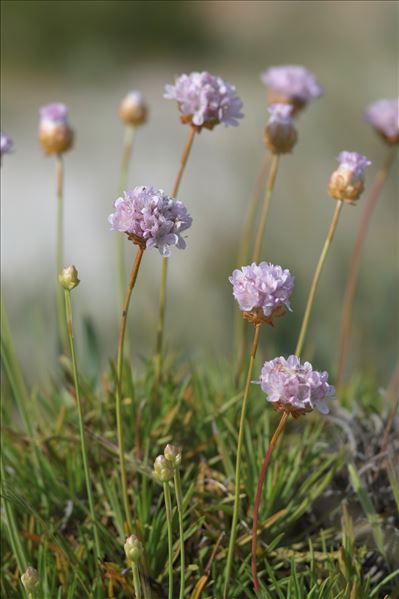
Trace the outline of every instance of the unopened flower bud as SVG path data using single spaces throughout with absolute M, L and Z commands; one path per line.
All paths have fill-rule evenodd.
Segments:
M 271 116 L 268 124 L 265 130 L 264 137 L 265 144 L 273 154 L 283 154 L 291 152 L 297 141 L 297 133 L 292 116 L 292 106 L 288 104 L 280 104 L 272 104 L 268 109 Z
M 39 135 L 39 141 L 46 154 L 62 154 L 71 148 L 73 141 L 73 131 L 68 122 L 68 109 L 64 104 L 58 103 L 53 103 L 40 108 Z
M 80 282 L 77 269 L 72 265 L 64 268 L 59 275 L 59 282 L 63 288 L 67 290 L 71 290 L 75 288 Z
M 124 545 L 124 549 L 126 558 L 130 561 L 137 563 L 140 559 L 143 552 L 143 545 L 135 535 L 130 535 L 126 540 Z
M 172 464 L 173 468 L 179 468 L 181 464 L 182 458 L 182 452 L 180 448 L 176 446 L 171 444 L 167 444 L 164 450 L 164 457 Z
M 39 584 L 39 575 L 36 569 L 31 566 L 29 566 L 26 570 L 21 577 L 21 581 L 27 593 L 31 593 L 35 591 Z
M 141 92 L 133 90 L 134 91 L 129 92 L 122 101 L 119 108 L 119 116 L 124 123 L 135 126 L 143 124 L 147 119 L 148 108 L 143 95 Z
M 364 189 L 364 168 L 372 163 L 366 157 L 361 155 L 356 152 L 351 152 L 343 151 L 338 155 L 337 159 L 340 163 L 338 169 L 332 173 L 329 183 L 329 192 L 332 197 L 338 200 L 342 200 L 351 203 L 359 198 Z
M 156 459 L 154 463 L 154 475 L 160 482 L 165 483 L 170 481 L 173 477 L 173 466 L 163 455 L 159 455 Z

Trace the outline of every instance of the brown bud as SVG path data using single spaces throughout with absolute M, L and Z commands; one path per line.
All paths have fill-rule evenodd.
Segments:
M 50 155 L 55 154 L 62 154 L 72 147 L 74 136 L 73 130 L 67 124 L 54 122 L 44 121 L 39 125 L 39 141 L 45 153 Z
M 328 189 L 329 193 L 334 199 L 341 200 L 351 203 L 359 198 L 364 189 L 364 176 L 354 170 L 340 168 L 332 173 L 329 183 Z
M 270 122 L 265 128 L 264 137 L 264 142 L 267 148 L 274 154 L 283 154 L 290 153 L 297 142 L 298 136 L 294 125 L 290 123 Z
M 76 287 L 80 282 L 77 269 L 72 265 L 64 268 L 59 275 L 59 282 L 63 288 L 70 291 Z
M 133 91 L 126 95 L 126 96 L 122 101 L 119 108 L 119 116 L 123 122 L 129 125 L 138 126 L 147 121 L 148 109 L 142 94 L 137 91 Z

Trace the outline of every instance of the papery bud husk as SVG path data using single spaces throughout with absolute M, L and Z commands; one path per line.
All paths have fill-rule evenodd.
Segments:
M 159 455 L 156 459 L 154 463 L 154 474 L 159 481 L 163 483 L 169 482 L 173 477 L 173 466 L 163 455 Z
M 39 125 L 39 141 L 45 153 L 49 155 L 61 154 L 67 151 L 72 147 L 74 138 L 74 132 L 66 123 L 56 123 L 44 122 Z
M 287 123 L 271 122 L 266 126 L 264 134 L 264 142 L 268 149 L 274 154 L 283 154 L 290 153 L 297 142 L 298 137 L 296 129 L 292 123 Z
M 72 265 L 64 268 L 59 275 L 59 282 L 63 288 L 70 291 L 76 287 L 80 282 L 77 269 Z
M 272 90 L 268 90 L 267 99 L 269 105 L 276 104 L 288 104 L 292 106 L 291 116 L 295 116 L 301 111 L 305 108 L 308 102 L 302 99 L 297 97 L 289 96 L 282 94 Z
M 167 444 L 164 450 L 164 457 L 172 464 L 174 468 L 179 468 L 181 464 L 182 458 L 182 452 L 180 448 L 176 446 L 171 444 Z
M 330 195 L 337 200 L 342 200 L 349 203 L 356 201 L 360 196 L 364 190 L 364 178 L 363 174 L 360 174 L 353 170 L 339 168 L 332 173 L 329 183 L 328 190 Z
M 139 539 L 134 535 L 130 535 L 126 540 L 124 546 L 125 555 L 128 560 L 136 563 L 139 562 L 143 552 L 143 546 Z
M 31 593 L 38 587 L 39 583 L 39 575 L 36 569 L 31 566 L 29 566 L 26 570 L 21 577 L 21 581 L 27 593 Z
M 148 110 L 147 106 L 145 102 L 135 101 L 131 99 L 128 94 L 122 101 L 119 107 L 119 115 L 122 121 L 126 124 L 134 126 L 139 126 L 143 124 L 147 121 L 148 114 Z

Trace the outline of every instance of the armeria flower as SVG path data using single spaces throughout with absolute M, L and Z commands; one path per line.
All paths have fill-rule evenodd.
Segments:
M 275 154 L 290 153 L 297 141 L 297 133 L 292 116 L 293 109 L 292 105 L 278 103 L 280 104 L 273 104 L 267 109 L 270 114 L 270 119 L 265 131 L 264 140 L 267 147 Z
M 119 108 L 119 116 L 124 123 L 135 126 L 143 124 L 147 119 L 148 108 L 143 95 L 140 91 L 132 90 L 125 97 L 122 101 Z
M 330 410 L 324 400 L 329 399 L 335 399 L 335 388 L 328 384 L 328 373 L 313 370 L 311 364 L 307 361 L 302 364 L 299 357 L 292 355 L 287 358 L 279 357 L 264 363 L 259 381 L 253 381 L 260 385 L 275 410 L 289 412 L 295 417 L 311 411 L 315 408 L 325 415 Z
M 169 196 L 162 190 L 149 186 L 140 186 L 126 192 L 114 202 L 115 212 L 110 215 L 108 219 L 113 230 L 126 233 L 133 242 L 147 248 L 156 246 L 163 257 L 170 257 L 170 247 L 175 246 L 179 249 L 183 249 L 187 246 L 181 234 L 192 225 L 192 219 L 183 203 Z
M 191 124 L 200 130 L 203 127 L 210 129 L 221 122 L 226 126 L 238 126 L 238 119 L 243 117 L 241 99 L 237 96 L 235 87 L 228 82 L 207 72 L 194 72 L 188 75 L 184 74 L 176 79 L 175 85 L 166 85 L 164 98 L 176 100 L 182 115 L 181 122 Z
M 315 75 L 304 67 L 299 65 L 282 65 L 269 68 L 261 74 L 261 79 L 268 90 L 268 95 L 269 103 L 287 103 L 293 105 L 295 113 L 304 108 L 307 103 L 319 97 L 323 94 L 323 90 L 317 81 Z
M 294 278 L 288 269 L 283 269 L 270 263 L 262 262 L 258 266 L 255 262 L 250 265 L 234 270 L 229 280 L 233 286 L 233 294 L 239 305 L 240 309 L 243 313 L 244 318 L 256 324 L 263 321 L 272 324 L 273 317 L 281 315 L 284 311 L 284 307 L 291 309 L 289 299 L 292 293 L 294 285 Z
M 73 131 L 69 125 L 68 116 L 68 109 L 63 103 L 51 103 L 40 108 L 39 115 L 40 115 L 39 128 L 39 140 L 44 150 L 48 154 L 60 154 L 68 150 L 72 146 L 73 140 Z
M 399 143 L 399 98 L 392 99 L 381 99 L 368 106 L 365 115 L 366 121 L 373 126 L 386 142 L 393 145 Z
M 342 200 L 351 203 L 359 198 L 364 189 L 364 169 L 372 163 L 364 156 L 356 152 L 341 151 L 337 158 L 340 163 L 338 168 L 331 176 L 329 184 L 329 192 L 332 197 L 338 200 Z
M 1 131 L 0 144 L 0 155 L 2 156 L 5 154 L 10 154 L 13 150 L 13 141 L 11 137 L 5 133 Z

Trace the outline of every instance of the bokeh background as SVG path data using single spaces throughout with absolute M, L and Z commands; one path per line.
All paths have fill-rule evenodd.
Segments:
M 75 148 L 66 156 L 65 215 L 65 261 L 77 265 L 82 283 L 73 296 L 78 324 L 79 355 L 89 373 L 115 355 L 117 328 L 117 296 L 115 266 L 115 235 L 106 221 L 117 192 L 123 128 L 117 116 L 118 103 L 129 89 L 142 89 L 150 105 L 150 121 L 138 132 L 129 178 L 130 185 L 151 184 L 170 190 L 188 130 L 180 124 L 175 104 L 162 98 L 164 85 L 182 72 L 207 69 L 234 83 L 244 103 L 245 116 L 238 128 L 206 130 L 196 139 L 179 196 L 188 205 L 194 220 L 186 252 L 174 251 L 170 266 L 167 340 L 174 355 L 200 365 L 233 363 L 233 302 L 227 277 L 236 265 L 237 248 L 247 205 L 263 158 L 262 131 L 267 119 L 265 92 L 259 78 L 260 72 L 272 64 L 299 63 L 314 71 L 325 89 L 325 96 L 311 105 L 298 120 L 299 142 L 293 154 L 282 159 L 263 250 L 263 258 L 290 268 L 297 278 L 292 304 L 294 311 L 265 333 L 264 357 L 293 351 L 312 274 L 335 206 L 325 190 L 339 150 L 359 150 L 374 162 L 366 174 L 369 186 L 387 149 L 363 119 L 364 106 L 381 97 L 392 97 L 398 93 L 397 2 L 279 2 L 221 1 L 179 2 L 124 1 L 38 2 L 2 2 L 2 126 L 15 140 L 15 154 L 5 157 L 2 169 L 2 288 L 19 357 L 31 382 L 38 383 L 48 379 L 55 366 L 54 254 L 56 209 L 53 159 L 44 157 L 37 142 L 38 106 L 55 100 L 67 103 L 76 136 Z M 384 386 L 395 366 L 397 347 L 398 176 L 396 163 L 375 211 L 364 252 L 354 313 L 351 366 L 353 372 L 373 373 Z M 340 313 L 349 260 L 365 199 L 364 195 L 356 207 L 345 207 L 322 280 L 310 326 L 307 351 L 317 367 L 332 367 L 335 361 Z M 130 328 L 138 364 L 154 348 L 161 260 L 155 251 L 146 253 L 131 313 Z

